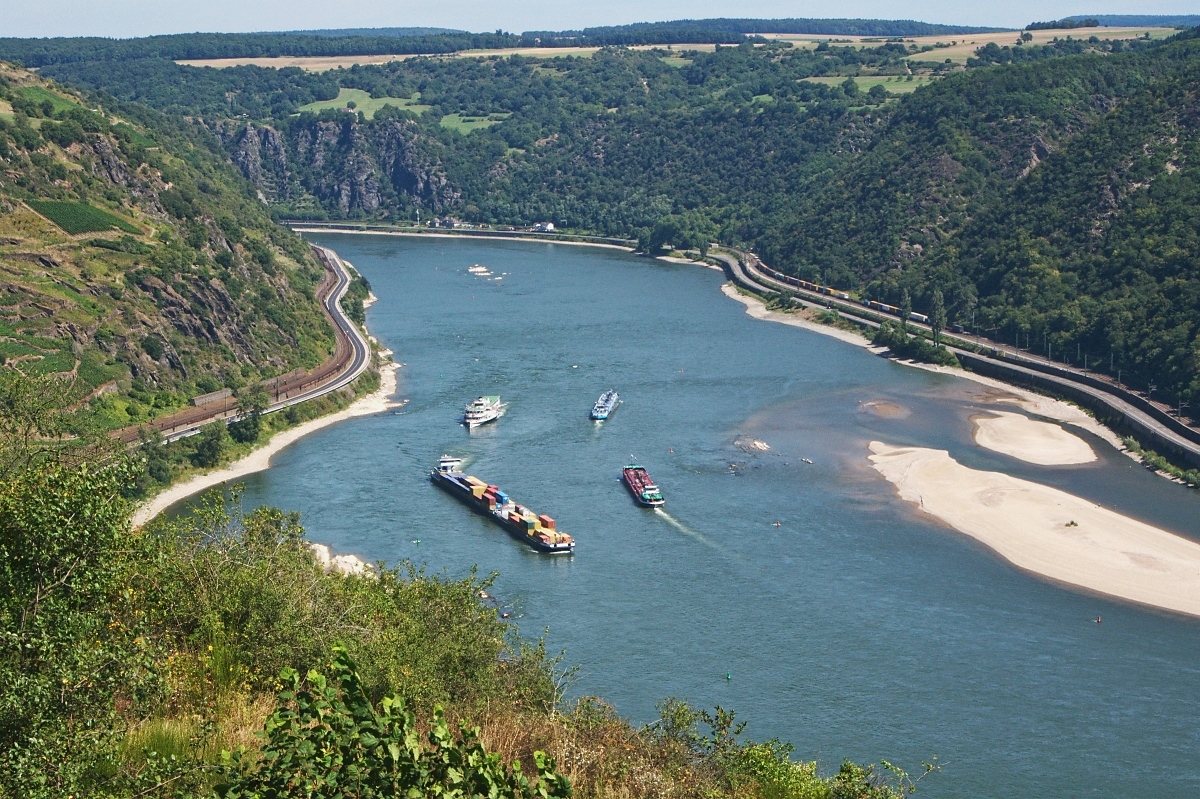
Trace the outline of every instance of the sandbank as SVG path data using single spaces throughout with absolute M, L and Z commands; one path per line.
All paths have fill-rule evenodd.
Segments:
M 1120 437 L 1075 405 L 1030 391 L 1002 381 L 962 369 L 907 360 L 901 360 L 896 362 L 912 367 L 968 380 L 997 390 L 997 395 L 991 399 L 997 403 L 1010 403 L 1031 414 L 1074 426 L 1093 434 L 1111 444 L 1119 451 L 1127 450 Z M 809 330 L 878 352 L 884 352 L 886 348 L 875 348 L 865 335 L 809 321 L 795 315 L 768 310 L 760 299 L 740 293 L 730 282 L 720 288 L 725 295 L 745 305 L 748 314 L 757 319 L 781 323 Z M 1016 453 L 1005 452 L 1019 457 Z
M 1193 616 L 1200 616 L 1200 544 L 1119 514 L 1063 491 L 998 473 L 970 469 L 953 460 L 945 450 L 892 446 L 873 440 L 870 459 L 875 469 L 896 486 L 900 497 L 961 532 L 981 542 L 1018 567 L 1068 585 L 1138 603 Z
M 408 231 L 376 230 L 350 230 L 317 226 L 297 225 L 290 228 L 296 233 L 325 233 L 359 235 L 405 236 L 410 237 L 472 239 L 484 241 L 506 241 L 537 242 L 578 246 L 598 247 L 616 249 L 633 253 L 633 248 L 614 244 L 578 241 L 571 241 L 533 236 L 493 235 L 474 235 L 467 233 L 451 233 L 447 232 L 431 233 Z
M 990 410 L 988 415 L 973 416 L 971 420 L 974 424 L 974 440 L 980 446 L 1036 465 L 1066 465 L 1088 463 L 1097 460 L 1097 455 L 1087 442 L 1054 424 L 1029 418 L 1020 414 Z
M 739 293 L 732 283 L 725 283 L 721 288 L 722 293 L 746 306 L 746 313 L 755 319 L 776 322 L 826 335 L 857 346 L 868 348 L 872 346 L 868 339 L 857 333 L 814 322 L 804 318 L 797 313 L 786 313 L 768 310 L 759 298 Z
M 1061 422 L 1080 428 L 1108 442 L 1121 452 L 1126 449 L 1120 437 L 1075 405 L 1027 390 L 1000 380 L 962 369 L 907 361 L 913 367 L 957 377 L 996 389 L 1002 393 L 993 399 L 998 403 L 1010 403 L 1034 415 Z
M 195 476 L 183 482 L 169 487 L 137 509 L 132 520 L 133 527 L 142 526 L 179 501 L 208 489 L 269 468 L 271 457 L 306 435 L 345 420 L 384 412 L 399 405 L 392 397 L 396 393 L 398 364 L 386 363 L 380 366 L 381 384 L 375 392 L 362 396 L 341 411 L 311 420 L 277 434 L 261 447 L 225 467 Z

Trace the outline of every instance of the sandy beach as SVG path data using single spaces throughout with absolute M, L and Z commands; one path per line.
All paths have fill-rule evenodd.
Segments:
M 277 453 L 306 435 L 345 420 L 384 412 L 398 405 L 393 397 L 396 392 L 398 363 L 385 363 L 380 367 L 381 383 L 379 389 L 358 399 L 341 411 L 309 421 L 275 435 L 265 444 L 243 458 L 217 470 L 197 475 L 181 483 L 172 486 L 152 498 L 135 512 L 132 522 L 134 527 L 144 525 L 167 508 L 183 499 L 211 488 L 268 468 L 272 457 Z
M 912 362 L 906 362 L 913 367 L 961 378 L 996 389 L 998 394 L 993 400 L 998 403 L 1010 403 L 1031 414 L 1071 425 L 1095 435 L 1111 444 L 1120 451 L 1126 450 L 1120 437 L 1110 429 L 1101 424 L 1079 407 L 996 379 L 965 370 L 937 365 Z
M 746 313 L 755 319 L 776 322 L 829 336 L 860 347 L 871 348 L 871 342 L 865 337 L 857 333 L 810 321 L 795 313 L 786 313 L 768 310 L 760 299 L 740 293 L 732 283 L 722 285 L 721 290 L 726 296 L 743 304 L 746 308 Z
M 959 531 L 974 538 L 1020 568 L 1086 590 L 1188 615 L 1200 616 L 1200 545 L 1061 491 L 1004 474 L 970 469 L 953 460 L 945 450 L 892 446 L 876 441 L 870 443 L 872 466 L 896 486 L 899 496 Z
M 1036 465 L 1067 465 L 1087 463 L 1097 460 L 1097 455 L 1087 442 L 1052 423 L 1035 420 L 1020 414 L 990 410 L 987 415 L 978 415 L 971 418 L 974 425 L 974 440 L 980 446 Z
M 333 234 L 403 236 L 409 237 L 474 239 L 484 241 L 503 241 L 540 242 L 544 243 L 607 248 L 633 252 L 633 248 L 613 244 L 563 240 L 530 236 L 512 236 L 498 235 L 474 236 L 464 233 L 430 233 L 410 231 L 362 230 L 351 230 L 305 225 L 297 225 L 291 229 L 298 233 L 329 233 Z

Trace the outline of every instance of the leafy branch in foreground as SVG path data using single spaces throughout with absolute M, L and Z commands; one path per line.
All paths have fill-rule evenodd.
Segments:
M 217 794 L 228 799 L 258 799 L 262 797 L 298 797 L 339 796 L 348 799 L 405 796 L 485 797 L 528 799 L 572 796 L 569 781 L 556 772 L 554 761 L 540 751 L 534 753 L 539 779 L 533 786 L 523 774 L 518 760 L 507 770 L 497 754 L 488 754 L 479 741 L 480 729 L 461 724 L 457 739 L 451 732 L 440 707 L 436 708 L 427 748 L 420 741 L 415 718 L 399 696 L 385 698 L 378 708 L 371 702 L 346 649 L 336 645 L 329 677 L 311 669 L 303 681 L 295 670 L 287 669 L 280 675 L 285 689 L 278 694 L 278 707 L 266 722 L 266 742 L 258 759 L 250 762 L 241 750 L 223 756 L 228 781 L 217 787 Z

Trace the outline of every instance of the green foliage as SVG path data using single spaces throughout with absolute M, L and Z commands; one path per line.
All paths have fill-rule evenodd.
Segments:
M 220 464 L 228 439 L 228 433 L 226 423 L 218 419 L 205 425 L 196 437 L 197 441 L 192 457 L 196 466 L 203 468 L 211 468 Z
M 958 360 L 955 355 L 939 345 L 935 345 L 919 335 L 910 336 L 904 327 L 896 325 L 889 321 L 884 321 L 871 341 L 874 345 L 887 347 L 896 357 L 949 366 L 959 366 Z
M 128 509 L 121 492 L 134 473 L 130 464 L 119 461 L 106 465 L 79 466 L 48 464 L 7 476 L 0 488 L 0 795 L 50 797 L 87 793 L 93 770 L 100 767 L 121 733 L 113 698 L 119 691 L 132 699 L 142 699 L 154 686 L 150 651 L 136 632 L 137 620 L 129 594 L 123 592 L 125 560 L 129 548 Z
M 30 200 L 26 203 L 40 214 L 49 219 L 68 233 L 74 235 L 91 232 L 97 232 L 115 229 L 134 234 L 141 235 L 141 231 L 126 221 L 108 212 L 83 202 L 40 200 Z
M 284 688 L 279 695 L 279 706 L 266 723 L 267 741 L 258 757 L 247 762 L 242 751 L 226 755 L 227 782 L 217 786 L 217 795 L 231 799 L 340 796 L 357 799 L 400 796 L 493 797 L 500 799 L 528 799 L 572 796 L 569 781 L 556 773 L 554 761 L 539 751 L 534 754 L 539 776 L 534 786 L 523 776 L 519 760 L 506 770 L 498 755 L 487 753 L 479 742 L 479 730 L 462 723 L 457 737 L 452 734 L 440 707 L 435 710 L 427 746 L 422 746 L 415 719 L 400 696 L 385 697 L 378 707 L 371 701 L 345 648 L 335 645 L 327 676 L 311 669 L 302 681 L 298 673 L 288 668 L 279 676 Z
M 238 408 L 243 417 L 228 425 L 228 431 L 233 440 L 240 443 L 252 443 L 258 440 L 262 427 L 262 414 L 270 404 L 270 394 L 260 385 L 256 385 L 245 388 L 239 392 L 238 401 Z

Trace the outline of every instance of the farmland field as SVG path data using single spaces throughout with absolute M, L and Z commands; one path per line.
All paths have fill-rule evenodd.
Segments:
M 298 67 L 306 71 L 320 72 L 357 65 L 377 65 L 417 57 L 413 55 L 361 55 L 357 56 L 285 56 L 179 60 L 179 64 L 186 66 L 222 68 L 251 65 L 268 68 Z M 598 47 L 563 47 L 555 48 L 527 47 L 521 48 L 486 50 L 470 50 L 439 55 L 446 58 L 485 58 L 489 57 L 519 55 L 543 59 L 569 56 L 588 57 L 602 49 Z M 717 45 L 709 43 L 662 45 L 636 45 L 628 48 L 632 50 L 663 50 L 712 52 Z M 430 55 L 421 57 L 430 58 L 439 56 Z
M 65 111 L 78 106 L 77 103 L 62 96 L 38 86 L 25 86 L 15 89 L 16 92 L 37 103 L 41 103 L 48 100 L 53 106 L 54 113 Z
M 508 117 L 510 113 L 497 113 L 485 117 L 475 116 L 466 116 L 458 114 L 451 114 L 443 116 L 440 121 L 441 126 L 465 134 L 479 129 L 488 127 L 499 122 Z
M 1022 32 L 1014 30 L 996 33 L 978 33 L 950 36 L 905 37 L 903 41 L 907 44 L 915 44 L 918 48 L 929 46 L 935 48 L 929 51 L 912 53 L 909 57 L 912 61 L 941 60 L 949 59 L 955 63 L 965 63 L 968 57 L 973 57 L 978 49 L 990 43 L 995 43 L 1000 46 L 1013 45 Z M 1032 38 L 1026 45 L 1044 45 L 1058 38 L 1086 39 L 1092 36 L 1102 39 L 1120 39 L 1127 40 L 1141 37 L 1148 33 L 1152 39 L 1162 39 L 1179 32 L 1171 28 L 1133 28 L 1099 27 L 1067 30 L 1058 29 L 1030 31 Z M 877 37 L 835 37 L 800 34 L 768 34 L 761 34 L 768 39 L 791 42 L 796 47 L 815 47 L 820 41 L 825 41 L 871 47 L 880 45 L 885 39 Z
M 922 86 L 927 85 L 934 79 L 927 76 L 901 76 L 854 76 L 855 81 L 861 91 L 867 91 L 875 85 L 881 85 L 892 94 L 903 94 L 910 93 Z M 803 80 L 831 86 L 840 85 L 846 81 L 846 76 L 836 76 L 834 77 L 812 77 Z
M 417 114 L 422 114 L 431 107 L 419 104 L 419 93 L 412 98 L 396 98 L 390 97 L 372 98 L 368 92 L 359 89 L 341 88 L 338 97 L 331 100 L 313 102 L 300 107 L 301 112 L 307 111 L 317 113 L 322 110 L 332 108 L 336 109 L 345 108 L 349 102 L 355 103 L 355 110 L 363 113 L 367 119 L 372 119 L 377 111 L 386 106 L 402 108 Z
M 51 221 L 69 234 L 74 235 L 83 233 L 107 231 L 114 228 L 128 233 L 140 235 L 142 231 L 115 215 L 85 203 L 64 201 L 48 201 L 30 200 L 27 204 L 34 210 Z

